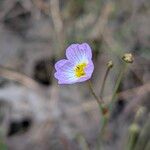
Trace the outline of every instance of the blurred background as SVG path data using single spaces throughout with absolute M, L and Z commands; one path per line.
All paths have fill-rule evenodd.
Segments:
M 54 79 L 54 65 L 56 61 L 65 57 L 65 49 L 72 43 L 77 43 L 88 42 L 93 51 L 93 57 L 95 68 L 92 80 L 96 92 L 98 95 L 106 70 L 106 65 L 109 60 L 113 60 L 114 65 L 109 74 L 106 84 L 103 96 L 104 102 L 109 103 L 119 72 L 122 67 L 121 57 L 126 52 L 131 52 L 134 56 L 134 62 L 130 64 L 119 87 L 117 100 L 110 116 L 109 122 L 102 141 L 102 150 L 121 150 L 126 149 L 131 137 L 133 140 L 132 145 L 129 150 L 150 150 L 150 117 L 149 113 L 150 107 L 150 14 L 150 2 L 147 0 L 0 0 L 0 150 L 83 150 L 95 150 L 96 148 L 101 119 L 97 104 L 90 93 L 86 82 L 78 84 L 63 86 L 58 85 L 56 79 Z

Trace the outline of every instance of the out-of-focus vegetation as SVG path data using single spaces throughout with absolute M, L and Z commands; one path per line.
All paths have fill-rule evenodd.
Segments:
M 129 52 L 133 54 L 134 58 L 134 62 L 129 65 L 121 81 L 112 112 L 102 139 L 99 144 L 102 150 L 150 150 L 150 117 L 149 113 L 150 107 L 150 66 L 150 4 L 148 0 L 0 0 L 0 150 L 10 149 L 11 150 L 50 150 L 80 150 L 97 149 L 101 117 L 99 114 L 98 107 L 94 99 L 90 93 L 86 83 L 64 86 L 59 86 L 54 78 L 54 63 L 65 56 L 65 49 L 72 43 L 80 43 L 85 42 L 89 43 L 93 51 L 93 57 L 95 68 L 92 80 L 96 93 L 99 93 L 107 67 L 107 61 L 113 60 L 114 66 L 110 71 L 107 78 L 103 95 L 103 99 L 107 103 L 109 102 L 115 86 L 119 73 L 123 66 L 121 58 L 125 52 Z

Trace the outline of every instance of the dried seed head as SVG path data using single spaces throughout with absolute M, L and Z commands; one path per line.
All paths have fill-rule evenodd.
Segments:
M 132 54 L 130 53 L 125 53 L 122 58 L 126 63 L 133 63 L 134 59 Z
M 108 69 L 109 68 L 112 68 L 113 66 L 113 62 L 110 60 L 107 64 Z

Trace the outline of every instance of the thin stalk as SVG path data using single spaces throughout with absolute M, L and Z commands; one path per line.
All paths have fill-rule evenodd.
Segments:
M 98 145 L 97 149 L 100 150 L 102 147 L 102 143 L 104 142 L 102 142 L 105 131 L 106 127 L 107 127 L 108 119 L 106 116 L 103 116 L 101 122 L 102 125 L 100 131 L 98 138 L 98 143 L 97 147 Z
M 103 95 L 105 85 L 107 77 L 111 68 L 107 67 L 107 69 L 105 73 L 104 77 L 101 88 L 100 93 L 100 97 L 104 96 Z
M 97 96 L 93 88 L 92 84 L 90 80 L 88 80 L 88 82 L 89 88 L 92 94 L 100 107 L 102 108 L 102 106 L 103 100 Z
M 127 65 L 125 62 L 123 66 L 121 69 L 116 82 L 112 96 L 111 102 L 110 105 L 111 108 L 115 100 L 117 95 L 118 89 L 122 80 L 122 79 L 127 67 Z
M 89 80 L 88 82 L 89 88 L 92 94 L 96 100 L 99 106 L 100 112 L 102 116 L 102 120 L 101 120 L 100 124 L 102 124 L 102 127 L 101 127 L 98 139 L 98 149 L 100 149 L 101 145 L 102 136 L 103 136 L 107 123 L 108 119 L 105 114 L 105 109 L 108 109 L 104 107 L 103 104 L 103 100 L 97 96 L 95 92 L 94 91 L 91 81 Z

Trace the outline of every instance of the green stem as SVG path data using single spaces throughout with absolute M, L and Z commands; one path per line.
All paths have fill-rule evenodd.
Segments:
M 147 137 L 149 137 L 150 125 L 150 117 L 148 117 L 146 121 L 146 122 L 142 128 L 142 129 L 136 143 L 134 150 L 145 150 L 145 145 L 146 147 L 147 142 L 149 142 L 149 138 Z
M 7 146 L 5 142 L 5 138 L 2 132 L 1 131 L 1 127 L 0 130 L 0 150 L 7 150 Z
M 108 118 L 105 116 L 103 116 L 101 122 L 102 125 L 100 131 L 98 138 L 98 145 L 97 149 L 100 150 L 102 147 L 102 143 L 104 142 L 102 142 L 105 131 L 108 121 Z
M 118 89 L 122 80 L 122 79 L 127 67 L 127 65 L 128 64 L 124 63 L 122 68 L 121 69 L 116 82 L 112 96 L 111 103 L 110 104 L 110 108 L 112 108 L 112 106 L 115 101 L 117 95 Z
M 100 97 L 104 96 L 103 95 L 103 93 L 106 81 L 108 75 L 111 68 L 109 67 L 108 67 L 105 73 L 104 77 L 101 88 L 100 93 Z
M 92 84 L 90 80 L 88 80 L 88 82 L 89 88 L 92 94 L 97 102 L 100 109 L 100 111 L 103 115 L 103 110 L 102 103 L 103 103 L 102 99 L 97 96 L 93 88 Z
M 89 88 L 92 94 L 96 100 L 99 106 L 100 113 L 102 114 L 102 119 L 100 123 L 101 125 L 102 123 L 102 127 L 101 127 L 98 139 L 98 149 L 100 149 L 101 145 L 102 136 L 103 136 L 105 130 L 108 120 L 107 116 L 105 114 L 105 109 L 107 109 L 107 108 L 103 106 L 103 100 L 102 100 L 100 96 L 100 98 L 95 94 L 91 81 L 89 80 L 88 82 Z
M 106 105 L 105 107 L 103 101 L 103 100 L 96 95 L 93 88 L 91 81 L 89 80 L 88 82 L 90 90 L 92 94 L 96 100 L 98 104 L 100 111 L 100 112 L 102 115 L 102 120 L 103 118 L 102 123 L 102 129 L 101 130 L 105 129 L 104 128 L 103 126 L 105 126 L 106 122 L 105 124 L 106 120 L 107 117 L 105 116 L 107 112 L 106 108 L 107 109 Z

